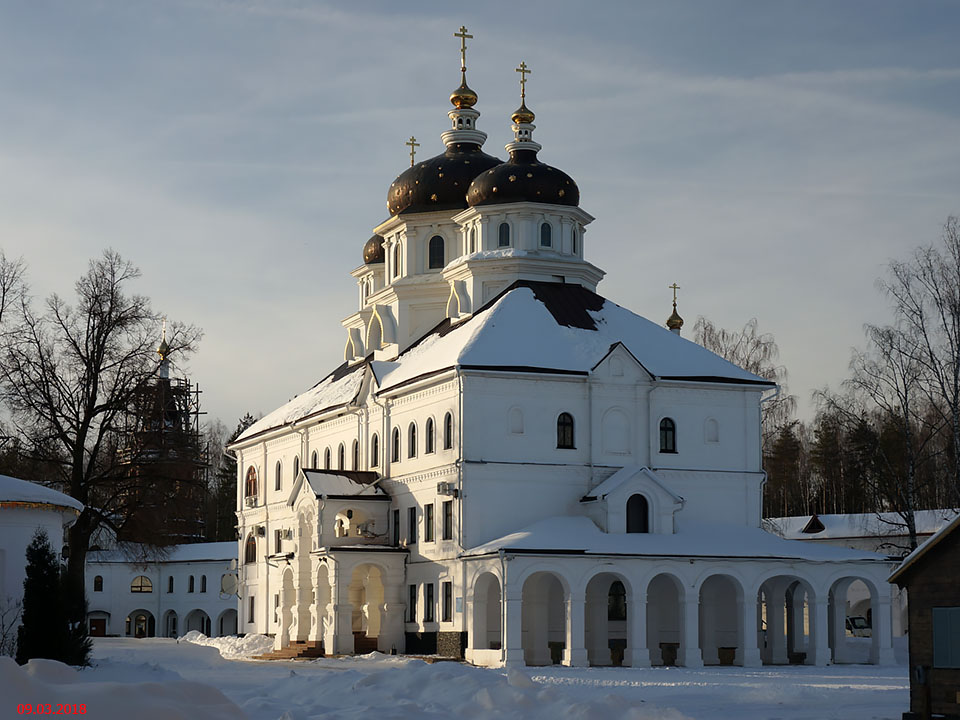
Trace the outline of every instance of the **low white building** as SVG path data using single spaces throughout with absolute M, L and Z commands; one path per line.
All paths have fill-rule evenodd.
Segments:
M 831 545 L 879 553 L 895 558 L 903 557 L 910 551 L 909 538 L 903 518 L 895 512 L 884 513 L 832 514 L 770 518 L 764 520 L 764 528 L 786 539 Z M 914 517 L 918 546 L 926 542 L 931 536 L 951 522 L 959 511 L 952 509 L 917 510 Z M 847 598 L 847 616 L 863 616 L 872 627 L 872 612 L 869 593 L 862 583 L 851 584 Z M 907 594 L 905 590 L 894 586 L 891 603 L 893 635 L 900 637 L 907 632 L 908 622 Z
M 59 560 L 64 542 L 64 530 L 75 522 L 83 508 L 82 504 L 68 495 L 32 482 L 0 475 L 0 609 L 10 609 L 22 602 L 26 563 L 26 550 L 38 528 L 46 532 L 51 547 Z M 13 622 L 12 615 L 8 615 L 7 622 Z
M 235 594 L 220 593 L 222 577 L 235 572 L 232 568 L 236 560 L 236 542 L 183 544 L 170 549 L 164 559 L 154 562 L 135 561 L 120 550 L 105 550 L 88 552 L 86 566 L 86 592 L 88 603 L 88 631 L 91 636 L 177 637 L 196 629 L 209 637 L 237 634 L 237 600 Z

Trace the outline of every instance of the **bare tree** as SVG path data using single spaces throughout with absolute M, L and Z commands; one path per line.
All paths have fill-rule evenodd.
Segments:
M 10 260 L 0 248 L 0 337 L 2 337 L 4 321 L 9 319 L 12 308 L 20 304 L 26 294 L 25 275 L 25 265 L 22 259 Z
M 741 330 L 732 331 L 717 327 L 709 320 L 700 315 L 694 325 L 693 340 L 704 347 L 745 370 L 777 384 L 780 388 L 779 394 L 764 403 L 762 417 L 764 450 L 765 454 L 783 429 L 791 425 L 796 409 L 796 397 L 787 392 L 787 369 L 779 363 L 779 349 L 772 334 L 759 332 L 757 318 L 751 318 Z
M 10 411 L 13 434 L 31 456 L 57 470 L 55 484 L 86 507 L 68 533 L 70 552 L 67 575 L 74 616 L 82 612 L 85 558 L 92 534 L 103 526 L 115 530 L 138 495 L 118 458 L 119 435 L 133 395 L 157 373 L 158 363 L 154 350 L 158 337 L 159 318 L 145 297 L 127 292 L 128 286 L 140 276 L 138 269 L 110 249 L 91 262 L 75 286 L 76 302 L 72 304 L 55 294 L 47 298 L 39 315 L 27 299 L 16 308 L 16 316 L 4 320 L 7 330 L 0 352 L 0 392 Z M 196 328 L 173 324 L 167 339 L 170 354 L 192 352 L 201 335 Z
M 938 409 L 950 431 L 952 483 L 952 504 L 960 506 L 960 218 L 952 216 L 946 220 L 940 244 L 921 247 L 907 261 L 891 263 L 888 277 L 880 286 L 891 300 L 905 339 L 911 345 L 910 353 L 922 372 L 925 391 L 932 407 Z

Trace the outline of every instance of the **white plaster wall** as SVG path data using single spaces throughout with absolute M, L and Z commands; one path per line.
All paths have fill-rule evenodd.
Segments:
M 63 527 L 64 515 L 57 510 L 10 507 L 0 509 L 0 569 L 0 603 L 6 602 L 15 603 L 22 600 L 26 565 L 26 550 L 38 528 L 45 531 L 56 557 L 60 558 L 63 545 Z

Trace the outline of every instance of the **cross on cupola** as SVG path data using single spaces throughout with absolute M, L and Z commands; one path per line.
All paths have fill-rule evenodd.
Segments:
M 416 142 L 415 136 L 411 136 L 409 140 L 404 144 L 410 147 L 410 164 L 412 168 L 415 162 L 415 158 L 416 148 L 420 146 L 420 143 Z
M 514 71 L 521 74 L 521 78 L 520 82 L 521 88 L 521 100 L 525 99 L 525 91 L 526 75 L 532 74 L 532 69 L 531 71 L 523 60 L 520 64 Z
M 512 149 L 521 149 L 540 150 L 540 145 L 532 141 L 532 132 L 535 127 L 533 123 L 536 115 L 525 105 L 527 75 L 533 74 L 531 70 L 524 61 L 521 61 L 515 72 L 520 73 L 521 105 L 511 116 L 515 137 L 515 141 L 507 146 L 508 152 Z
M 473 35 L 467 33 L 467 28 L 462 25 L 457 33 L 454 33 L 454 37 L 458 37 L 461 41 L 461 46 L 460 50 L 461 54 L 461 71 L 465 78 L 466 65 L 465 61 L 466 53 L 466 39 L 473 39 Z
M 447 113 L 452 123 L 452 129 L 442 134 L 443 141 L 448 147 L 464 143 L 482 145 L 486 138 L 486 134 L 476 130 L 476 122 L 480 113 L 473 108 L 478 99 L 477 93 L 467 85 L 466 76 L 466 58 L 467 40 L 474 37 L 462 24 L 459 30 L 452 35 L 460 40 L 460 58 L 461 84 L 450 96 L 450 102 L 455 108 Z
M 673 310 L 671 315 L 666 322 L 666 327 L 679 336 L 684 321 L 677 311 L 677 291 L 681 287 L 675 283 L 667 287 L 673 291 Z

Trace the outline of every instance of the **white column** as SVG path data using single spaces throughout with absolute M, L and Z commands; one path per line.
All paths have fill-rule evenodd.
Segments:
M 880 598 L 873 603 L 872 614 L 872 630 L 871 663 L 881 665 L 895 665 L 895 660 L 892 645 L 892 633 L 891 600 L 888 592 L 885 596 Z M 879 592 L 883 594 L 884 587 Z
M 757 602 L 748 596 L 745 600 L 738 601 L 738 611 L 740 616 L 738 646 L 736 654 L 735 662 L 745 667 L 758 667 L 762 665 L 758 644 L 757 613 Z M 756 594 L 752 597 L 756 599 Z
M 378 651 L 389 654 L 394 650 L 401 652 L 405 651 L 404 618 L 406 605 L 403 599 L 404 587 L 404 574 L 402 570 L 398 572 L 391 571 L 383 578 L 384 590 L 384 602 L 381 606 L 381 617 L 378 638 Z M 353 619 L 348 615 L 348 628 Z
M 505 644 L 504 655 L 504 665 L 508 667 L 524 666 L 525 662 L 522 640 L 522 598 L 519 591 L 515 591 L 505 595 L 505 625 L 503 635 Z
M 630 600 L 627 612 L 628 636 L 624 660 L 624 664 L 634 667 L 649 667 L 651 663 L 650 652 L 647 646 L 646 628 L 647 622 L 647 604 L 643 595 L 634 593 Z
M 834 592 L 834 598 L 828 610 L 829 616 L 828 628 L 829 626 L 830 643 L 833 649 L 833 663 L 845 663 L 849 661 L 846 649 L 846 595 L 848 583 L 843 582 L 836 585 Z
M 814 601 L 809 603 L 812 625 L 806 657 L 806 664 L 823 667 L 830 664 L 831 656 L 829 645 L 828 618 L 828 599 L 824 590 L 823 596 L 818 596 Z
M 766 638 L 771 664 L 788 664 L 788 656 L 785 627 L 785 600 L 786 588 L 782 582 L 771 582 L 768 587 L 770 591 L 767 595 L 766 619 L 767 631 Z
M 585 598 L 582 591 L 571 591 L 566 600 L 566 633 L 563 665 L 578 667 L 585 667 L 589 665 L 585 643 Z
M 683 619 L 681 633 L 681 645 L 678 652 L 678 663 L 684 667 L 693 668 L 703 667 L 703 662 L 699 646 L 699 597 L 694 594 L 694 598 L 686 598 L 683 603 Z
M 588 660 L 590 665 L 611 665 L 611 657 L 608 643 L 609 635 L 608 606 L 605 596 L 597 592 L 588 594 L 586 602 L 586 613 L 589 618 L 589 645 Z

